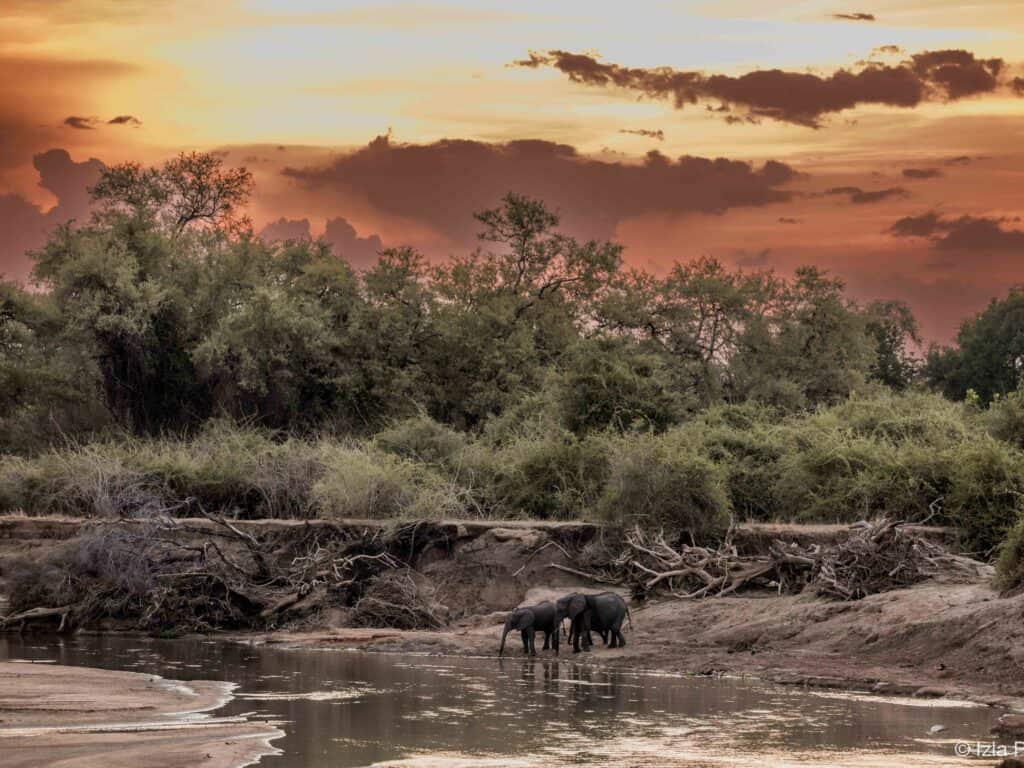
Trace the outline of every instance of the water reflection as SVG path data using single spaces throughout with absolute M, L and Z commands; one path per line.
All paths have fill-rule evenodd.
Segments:
M 984 738 L 997 713 L 985 708 L 908 705 L 865 697 L 827 696 L 733 680 L 690 679 L 607 670 L 550 656 L 473 659 L 383 655 L 336 651 L 295 651 L 206 640 L 159 641 L 109 636 L 48 639 L 0 638 L 0 656 L 149 672 L 179 679 L 219 679 L 238 683 L 237 698 L 217 714 L 255 713 L 285 720 L 286 737 L 275 743 L 285 755 L 265 758 L 260 765 L 286 766 L 447 765 L 625 764 L 630 765 L 927 765 L 956 765 L 951 740 Z M 946 727 L 941 740 L 928 736 L 928 729 L 939 722 Z

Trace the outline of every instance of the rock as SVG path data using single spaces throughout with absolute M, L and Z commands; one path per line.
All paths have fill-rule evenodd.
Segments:
M 948 696 L 949 690 L 945 688 L 936 686 L 923 686 L 916 689 L 913 694 L 915 697 L 926 698 L 942 698 Z
M 1024 714 L 1020 713 L 1008 713 L 1000 716 L 996 725 L 991 729 L 991 733 L 1015 741 L 1019 739 L 1024 739 Z
M 946 730 L 945 726 L 940 724 L 936 724 L 929 728 L 929 734 L 936 734 Z

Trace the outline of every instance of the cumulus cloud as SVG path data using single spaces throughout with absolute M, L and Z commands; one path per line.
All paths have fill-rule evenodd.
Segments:
M 80 162 L 74 161 L 65 149 L 54 149 L 33 156 L 33 164 L 40 177 L 39 185 L 57 197 L 57 204 L 46 212 L 18 195 L 7 194 L 0 197 L 0 273 L 16 279 L 28 277 L 29 263 L 25 252 L 39 247 L 44 243 L 47 233 L 59 224 L 74 220 L 80 221 L 88 217 L 90 201 L 88 188 L 95 184 L 105 166 L 95 158 Z
M 268 242 L 311 239 L 311 226 L 308 219 L 292 220 L 283 217 L 275 221 L 269 223 L 259 232 L 259 237 Z
M 728 115 L 727 121 L 769 119 L 818 128 L 823 117 L 866 104 L 910 108 L 926 101 L 948 101 L 993 92 L 1001 85 L 1000 76 L 1004 69 L 1004 60 L 997 58 L 982 59 L 965 50 L 942 50 L 919 53 L 896 65 L 866 62 L 853 69 L 842 69 L 824 75 L 775 69 L 753 71 L 738 76 L 692 71 L 679 71 L 669 67 L 637 68 L 602 62 L 596 56 L 559 50 L 543 52 L 530 51 L 529 58 L 513 62 L 511 66 L 531 68 L 552 67 L 562 72 L 573 82 L 596 87 L 613 87 L 635 92 L 650 98 L 671 99 L 677 108 L 707 100 L 719 102 L 725 110 L 736 109 L 744 116 Z
M 907 196 L 906 190 L 900 187 L 895 187 L 876 190 L 867 190 L 854 186 L 842 186 L 828 189 L 824 194 L 832 196 L 838 195 L 847 197 L 850 202 L 856 204 L 866 204 L 879 202 L 890 198 Z
M 649 129 L 620 129 L 618 133 L 636 135 L 648 138 L 652 138 L 662 142 L 665 137 L 664 131 L 660 129 L 653 130 Z
M 331 244 L 333 252 L 339 257 L 344 259 L 354 268 L 362 270 L 371 267 L 376 263 L 379 252 L 385 248 L 379 236 L 375 234 L 360 238 L 355 228 L 344 218 L 339 216 L 327 221 L 324 240 Z
M 957 218 L 946 218 L 933 210 L 924 213 L 899 219 L 887 231 L 896 237 L 926 238 L 934 250 L 942 251 L 997 253 L 1015 253 L 1024 255 L 1024 230 L 1005 227 L 1009 220 L 1004 218 L 964 215 Z
M 543 199 L 561 214 L 566 230 L 583 237 L 610 238 L 622 220 L 647 213 L 720 213 L 735 207 L 758 206 L 791 200 L 793 193 L 784 187 L 799 175 L 787 164 L 769 160 L 759 167 L 741 161 L 684 156 L 674 159 L 653 150 L 640 163 L 620 162 L 582 156 L 572 146 L 537 140 L 492 143 L 464 140 L 443 140 L 428 144 L 399 144 L 382 135 L 356 151 L 342 154 L 325 166 L 284 168 L 283 174 L 310 189 L 333 191 L 338 200 L 361 199 L 384 214 L 423 223 L 459 243 L 473 242 L 478 226 L 468 214 L 494 204 L 511 190 Z
M 875 14 L 860 12 L 854 12 L 852 13 L 836 13 L 831 15 L 831 18 L 838 20 L 849 21 L 867 21 L 872 22 L 876 20 Z
M 902 174 L 905 178 L 918 180 L 923 179 L 927 179 L 941 177 L 942 173 L 939 169 L 933 168 L 906 168 L 902 170 Z

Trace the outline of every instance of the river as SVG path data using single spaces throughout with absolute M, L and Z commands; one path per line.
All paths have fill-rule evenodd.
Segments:
M 734 679 L 693 678 L 602 669 L 562 658 L 463 658 L 288 649 L 215 640 L 160 640 L 112 635 L 85 635 L 72 638 L 0 637 L 0 659 L 33 660 L 153 673 L 177 680 L 206 679 L 235 682 L 235 698 L 217 713 L 279 720 L 286 735 L 273 743 L 283 754 L 264 757 L 258 765 L 346 768 L 374 765 L 429 766 L 516 766 L 587 765 L 646 766 L 874 766 L 988 764 L 981 761 L 965 762 L 954 756 L 954 742 L 984 740 L 999 712 L 985 707 L 819 692 Z

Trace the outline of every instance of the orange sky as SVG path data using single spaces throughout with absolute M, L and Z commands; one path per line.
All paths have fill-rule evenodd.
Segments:
M 660 271 L 675 261 L 712 254 L 735 266 L 783 270 L 811 262 L 843 276 L 857 297 L 910 300 L 930 339 L 947 340 L 963 317 L 1024 278 L 1024 97 L 1024 19 L 1019 1 L 885 0 L 857 6 L 814 0 L 768 4 L 751 0 L 606 4 L 526 2 L 369 3 L 286 0 L 7 0 L 0 8 L 0 272 L 24 280 L 29 266 L 24 254 L 60 219 L 85 215 L 82 191 L 102 163 L 161 160 L 185 148 L 223 151 L 227 162 L 253 169 L 258 185 L 252 213 L 258 227 L 286 218 L 273 233 L 345 229 L 352 250 L 411 243 L 436 258 L 473 246 L 470 211 L 490 206 L 508 189 L 541 195 L 559 209 L 575 235 L 613 237 L 626 245 L 629 262 Z

